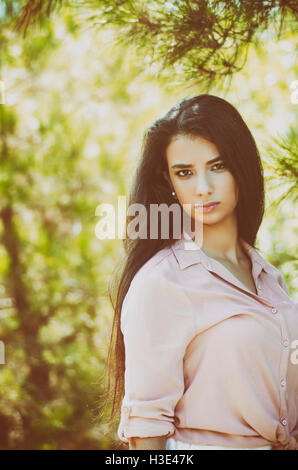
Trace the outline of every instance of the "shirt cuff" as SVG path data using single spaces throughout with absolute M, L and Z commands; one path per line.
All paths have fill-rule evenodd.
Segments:
M 128 438 L 135 437 L 145 438 L 154 437 L 165 436 L 169 437 L 173 435 L 175 431 L 175 425 L 171 421 L 135 416 L 131 416 L 131 407 L 125 406 L 122 410 L 121 420 L 118 429 L 118 436 L 120 440 L 127 443 L 129 442 Z

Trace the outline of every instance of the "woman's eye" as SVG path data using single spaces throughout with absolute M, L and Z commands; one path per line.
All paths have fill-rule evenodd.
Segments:
M 177 176 L 182 177 L 186 176 L 188 175 L 183 175 L 179 174 L 182 172 L 189 171 L 191 172 L 191 170 L 181 170 L 175 173 L 177 174 L 175 175 L 179 175 Z
M 192 174 L 191 170 L 179 170 L 179 171 L 175 173 L 178 177 L 180 177 L 184 178 L 185 176 L 189 176 L 191 175 L 182 174 L 180 173 L 186 172 L 190 172 L 190 174 Z M 220 170 L 225 169 L 225 167 L 224 163 L 218 163 L 214 165 L 211 167 L 217 169 L 215 170 Z
M 216 168 L 220 170 L 221 169 L 225 168 L 224 164 L 222 163 L 218 163 L 214 165 L 213 166 L 212 168 L 220 166 L 219 167 L 221 168 Z

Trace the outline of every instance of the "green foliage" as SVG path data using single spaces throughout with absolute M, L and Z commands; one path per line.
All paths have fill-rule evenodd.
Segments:
M 128 53 L 106 50 L 100 39 L 92 38 L 97 47 L 92 49 L 88 33 L 76 39 L 75 28 L 70 27 L 72 21 L 67 17 L 55 23 L 48 22 L 38 34 L 35 30 L 24 39 L 19 39 L 7 29 L 1 31 L 5 40 L 4 75 L 6 86 L 6 104 L 1 106 L 1 176 L 0 180 L 1 266 L 2 300 L 9 301 L 1 310 L 0 338 L 5 342 L 6 363 L 0 370 L 1 389 L 11 392 L 2 394 L 0 401 L 0 447 L 21 449 L 101 448 L 101 430 L 93 421 L 98 409 L 111 308 L 107 301 L 107 280 L 119 253 L 95 237 L 96 207 L 105 198 L 109 189 L 116 193 L 123 192 L 130 169 L 123 166 L 124 155 L 129 153 L 132 138 L 124 135 L 125 124 L 135 97 L 134 91 L 122 93 L 135 77 L 136 71 L 122 75 L 113 83 L 112 78 L 130 59 Z M 98 67 L 93 57 L 100 50 L 107 64 Z M 112 441 L 103 436 L 103 448 L 110 446 Z M 135 134 L 136 121 L 131 123 L 131 135 Z M 119 104 L 114 109 L 110 104 L 114 100 Z M 71 60 L 66 65 L 65 56 L 70 56 Z
M 275 174 L 278 178 L 272 180 L 268 175 L 268 183 L 275 189 L 274 183 L 284 187 L 283 194 L 272 201 L 272 205 L 276 208 L 280 205 L 283 200 L 287 199 L 291 199 L 293 203 L 297 202 L 298 174 L 298 148 L 296 132 L 296 126 L 291 125 L 288 130 L 285 136 L 274 137 L 272 143 L 267 150 L 267 158 L 266 162 L 267 166 L 271 170 L 271 174 Z
M 177 82 L 181 80 L 194 83 L 207 91 L 216 83 L 219 86 L 224 86 L 231 81 L 231 76 L 236 72 L 242 70 L 246 62 L 248 49 L 253 41 L 259 42 L 259 33 L 273 27 L 278 38 L 287 32 L 294 31 L 298 16 L 297 7 L 294 1 L 274 0 L 261 0 L 257 2 L 249 0 L 199 0 L 170 0 L 166 2 L 162 0 L 136 0 L 94 0 L 84 1 L 78 0 L 72 2 L 72 7 L 77 7 L 78 11 L 83 13 L 83 23 L 104 28 L 107 24 L 118 27 L 119 33 L 116 43 L 125 45 L 134 44 L 142 54 L 149 54 L 155 66 L 159 66 L 159 74 Z M 43 20 L 62 3 L 58 0 L 28 0 L 16 14 L 16 29 L 26 32 L 29 25 Z

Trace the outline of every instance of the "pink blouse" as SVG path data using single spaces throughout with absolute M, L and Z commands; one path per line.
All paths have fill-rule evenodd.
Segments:
M 298 449 L 298 443 L 295 438 L 298 434 L 298 305 L 289 296 L 284 279 L 280 271 L 264 259 L 251 245 L 241 241 L 252 262 L 252 274 L 258 295 L 250 291 L 221 263 L 205 254 L 194 241 L 183 238 L 176 241 L 172 247 L 162 249 L 141 267 L 132 281 L 123 303 L 121 318 L 121 330 L 124 336 L 125 350 L 125 394 L 122 403 L 118 437 L 126 443 L 130 437 L 147 437 L 166 436 L 191 444 L 237 447 L 253 447 L 272 445 L 274 449 Z

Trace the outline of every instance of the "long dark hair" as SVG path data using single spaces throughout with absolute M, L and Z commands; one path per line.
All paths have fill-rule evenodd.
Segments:
M 151 204 L 166 204 L 170 206 L 173 202 L 172 189 L 163 176 L 163 170 L 169 175 L 166 154 L 166 149 L 174 136 L 183 135 L 191 137 L 200 136 L 215 144 L 224 162 L 234 177 L 239 188 L 238 203 L 236 209 L 238 228 L 238 235 L 255 248 L 256 235 L 262 221 L 264 210 L 264 183 L 262 163 L 254 138 L 238 111 L 224 99 L 213 95 L 202 94 L 197 96 L 182 99 L 162 117 L 158 119 L 146 130 L 143 141 L 141 158 L 129 196 L 129 205 L 139 203 L 148 209 Z M 114 314 L 106 368 L 108 380 L 102 412 L 106 411 L 108 402 L 112 405 L 109 422 L 109 429 L 120 412 L 124 393 L 125 352 L 123 337 L 120 327 L 120 320 L 122 304 L 131 282 L 138 270 L 156 253 L 163 248 L 171 246 L 176 240 L 171 237 L 167 239 L 129 238 L 124 239 L 125 257 L 120 275 L 113 278 L 109 287 L 109 296 L 114 310 Z M 126 222 L 126 230 L 131 218 L 127 215 Z M 148 218 L 148 233 L 150 233 L 150 222 Z

